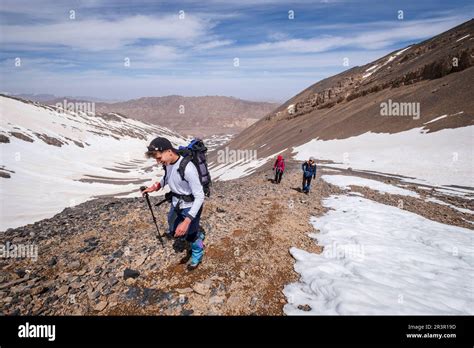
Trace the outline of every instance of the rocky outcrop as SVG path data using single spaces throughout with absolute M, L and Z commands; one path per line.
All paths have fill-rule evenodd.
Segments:
M 6 136 L 2 134 L 0 134 L 0 143 L 9 143 L 10 141 L 10 139 Z
M 266 116 L 265 120 L 278 119 L 292 119 L 312 112 L 319 109 L 330 108 L 339 103 L 348 102 L 352 100 L 388 89 L 417 83 L 426 80 L 438 79 L 450 74 L 462 71 L 474 66 L 474 38 L 470 37 L 459 42 L 455 40 L 467 33 L 474 33 L 474 20 L 470 21 L 435 38 L 410 47 L 401 53 L 394 52 L 380 59 L 362 67 L 357 67 L 316 84 L 306 90 L 287 102 L 273 113 Z M 283 108 L 290 104 L 295 105 L 291 113 Z

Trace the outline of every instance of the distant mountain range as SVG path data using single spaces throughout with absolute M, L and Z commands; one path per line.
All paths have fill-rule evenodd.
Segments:
M 35 102 L 49 103 L 53 101 L 62 102 L 64 99 L 68 100 L 98 102 L 117 102 L 114 100 L 109 100 L 98 98 L 87 96 L 69 96 L 61 97 L 51 94 L 19 94 L 3 93 L 3 94 L 18 98 Z
M 104 113 L 118 113 L 127 117 L 167 127 L 185 135 L 204 137 L 221 134 L 236 134 L 254 123 L 277 107 L 278 103 L 248 101 L 230 97 L 218 96 L 187 97 L 174 95 L 161 97 L 147 97 L 117 102 L 106 101 L 90 97 L 59 97 L 49 94 L 22 94 L 13 96 L 23 99 L 40 102 L 49 105 L 61 104 L 66 100 L 70 102 L 95 102 L 95 112 Z
M 173 95 L 162 97 L 147 97 L 116 103 L 96 103 L 96 112 L 116 112 L 132 118 L 164 126 L 174 130 L 184 135 L 190 135 L 203 137 L 218 134 L 236 134 L 254 123 L 277 107 L 280 104 L 272 103 L 247 101 L 231 97 L 219 96 L 189 97 Z

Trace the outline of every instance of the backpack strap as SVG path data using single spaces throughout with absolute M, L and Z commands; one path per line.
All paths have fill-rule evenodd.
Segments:
M 183 157 L 179 165 L 178 170 L 179 173 L 182 180 L 187 182 L 187 180 L 185 178 L 185 169 L 188 164 L 191 160 L 191 156 L 185 156 L 187 157 Z
M 164 171 L 164 184 L 163 186 L 167 184 L 167 169 L 165 165 L 162 166 L 162 167 Z
M 190 156 L 185 156 L 187 157 L 183 157 L 177 170 L 182 180 L 188 182 L 185 178 L 185 169 L 187 165 L 190 161 Z M 175 193 L 171 191 L 170 192 L 170 196 L 175 197 L 184 201 L 185 202 L 190 202 L 194 201 L 194 197 L 192 194 L 188 195 L 184 195 Z M 165 173 L 165 181 L 166 179 L 166 175 L 167 173 L 166 168 L 164 165 Z

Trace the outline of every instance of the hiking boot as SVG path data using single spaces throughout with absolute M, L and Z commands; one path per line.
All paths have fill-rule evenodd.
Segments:
M 189 250 L 185 253 L 187 254 L 182 258 L 181 258 L 179 262 L 180 264 L 184 264 L 188 263 L 188 262 L 190 259 L 192 254 L 191 250 Z
M 190 263 L 192 264 L 187 265 L 187 269 L 188 271 L 192 271 L 196 269 L 199 265 L 199 264 L 200 263 L 196 264 Z

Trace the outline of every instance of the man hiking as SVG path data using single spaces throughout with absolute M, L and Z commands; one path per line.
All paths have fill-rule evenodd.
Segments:
M 311 180 L 316 178 L 316 168 L 315 159 L 314 157 L 310 157 L 308 161 L 304 162 L 302 166 L 303 174 L 303 186 L 302 191 L 307 194 L 308 194 L 310 190 Z
M 285 165 L 283 157 L 280 155 L 279 154 L 274 164 L 273 169 L 275 172 L 275 176 L 274 183 L 275 183 L 279 184 L 281 181 L 283 173 L 285 169 Z
M 179 262 L 185 265 L 191 258 L 191 263 L 187 266 L 188 270 L 194 270 L 202 260 L 204 252 L 204 235 L 199 228 L 201 214 L 205 195 L 196 166 L 192 161 L 187 164 L 184 169 L 184 181 L 179 171 L 180 165 L 183 158 L 166 138 L 158 137 L 151 142 L 146 153 L 147 158 L 154 158 L 158 164 L 163 164 L 165 171 L 165 175 L 160 181 L 141 192 L 144 194 L 157 191 L 167 185 L 170 187 L 172 197 L 168 219 L 169 228 L 168 237 L 184 238 L 188 245 L 188 250 L 187 255 Z

